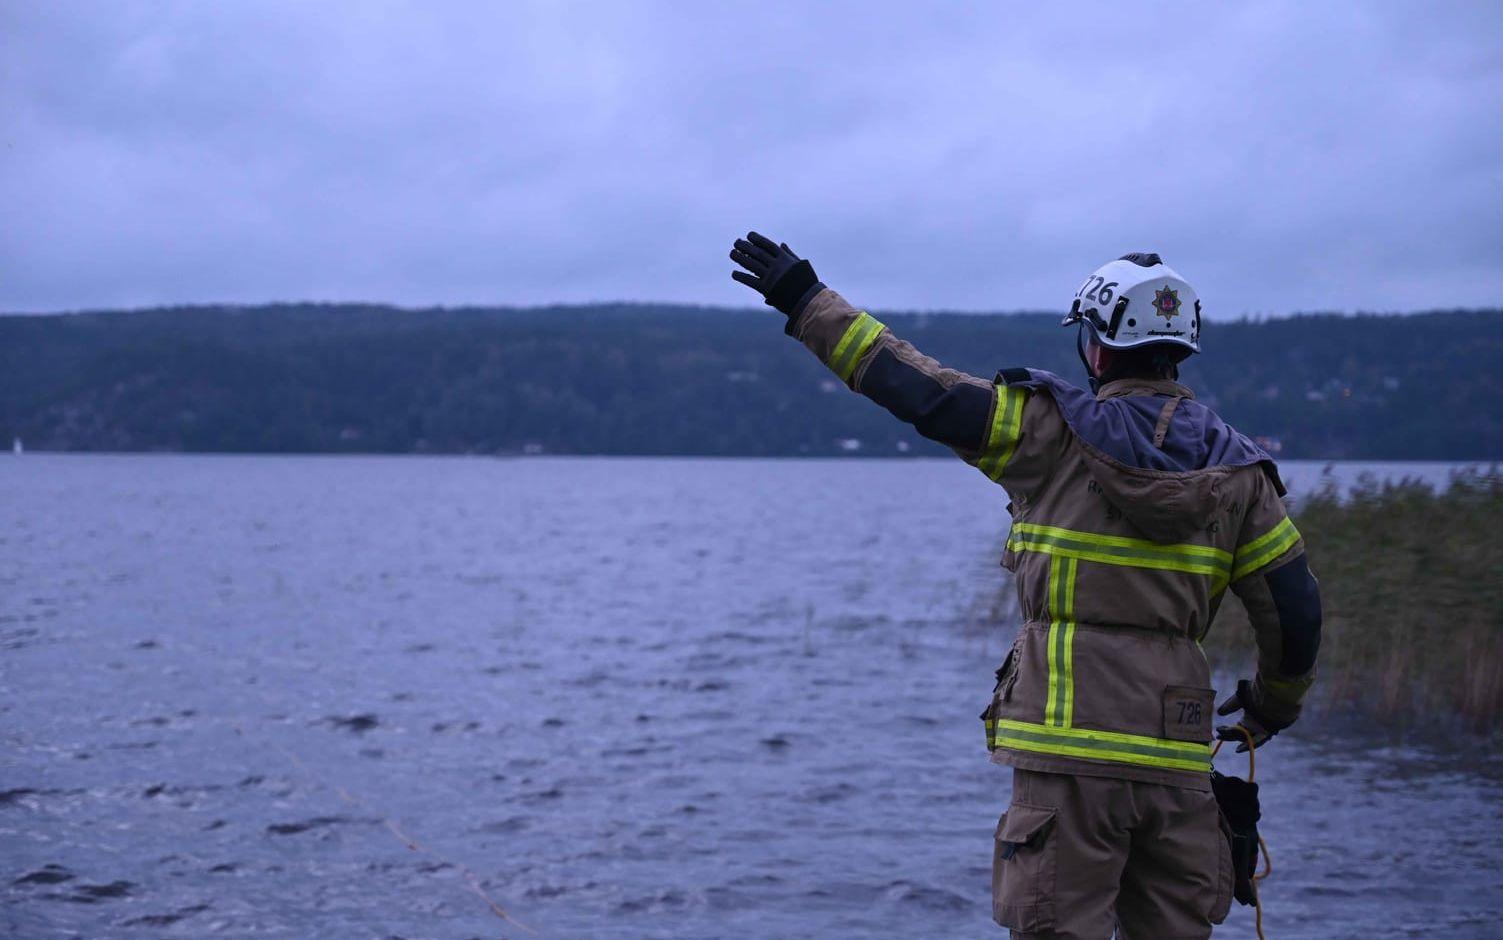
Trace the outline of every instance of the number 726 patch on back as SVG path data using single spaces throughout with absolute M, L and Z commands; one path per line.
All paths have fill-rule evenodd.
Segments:
M 1167 686 L 1163 694 L 1163 737 L 1170 740 L 1209 742 L 1211 738 L 1211 723 L 1214 705 L 1214 690 L 1179 686 Z

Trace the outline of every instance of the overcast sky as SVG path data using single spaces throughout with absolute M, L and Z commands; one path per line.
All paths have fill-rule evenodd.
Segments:
M 411 305 L 649 300 L 744 304 L 757 299 L 729 278 L 728 243 L 751 226 L 788 242 L 855 303 L 876 308 L 1061 309 L 1091 269 L 1126 250 L 1157 250 L 1198 288 L 1210 314 L 1503 305 L 1503 3 L 1103 3 L 1099 4 L 749 3 L 151 3 L 0 0 L 0 309 L 14 311 L 218 301 L 371 300 Z

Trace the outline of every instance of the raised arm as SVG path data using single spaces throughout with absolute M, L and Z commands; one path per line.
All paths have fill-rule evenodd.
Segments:
M 850 388 L 866 396 L 928 438 L 948 446 L 995 481 L 1001 483 L 1024 435 L 1024 413 L 1030 394 L 1025 390 L 991 382 L 941 365 L 896 336 L 876 318 L 857 309 L 819 281 L 811 265 L 788 248 L 754 232 L 736 241 L 730 257 L 747 270 L 732 272 L 733 278 L 763 293 L 767 303 L 789 316 L 785 332 L 800 340 Z

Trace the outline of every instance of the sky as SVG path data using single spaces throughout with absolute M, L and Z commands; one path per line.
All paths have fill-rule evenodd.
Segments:
M 760 299 L 730 279 L 729 242 L 752 227 L 789 243 L 849 300 L 872 309 L 1062 310 L 1091 270 L 1126 251 L 1157 251 L 1199 290 L 1209 317 L 1316 310 L 1403 310 L 1503 305 L 1503 3 L 853 3 L 131 2 L 0 0 L 0 310 L 18 312 L 209 302 L 374 301 L 406 305 L 535 304 L 625 300 L 747 305 Z

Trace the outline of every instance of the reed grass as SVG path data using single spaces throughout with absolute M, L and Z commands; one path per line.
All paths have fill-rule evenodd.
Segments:
M 1458 720 L 1476 732 L 1497 733 L 1503 720 L 1503 474 L 1495 469 L 1458 473 L 1442 491 L 1416 480 L 1383 483 L 1367 478 L 1343 495 L 1331 483 L 1293 508 L 1296 521 L 1306 541 L 1311 566 L 1320 581 L 1325 620 L 1317 677 L 1309 702 L 1317 710 L 1353 710 L 1397 729 Z M 1204 644 L 1214 670 L 1250 676 L 1255 654 L 1245 612 L 1231 593 Z

